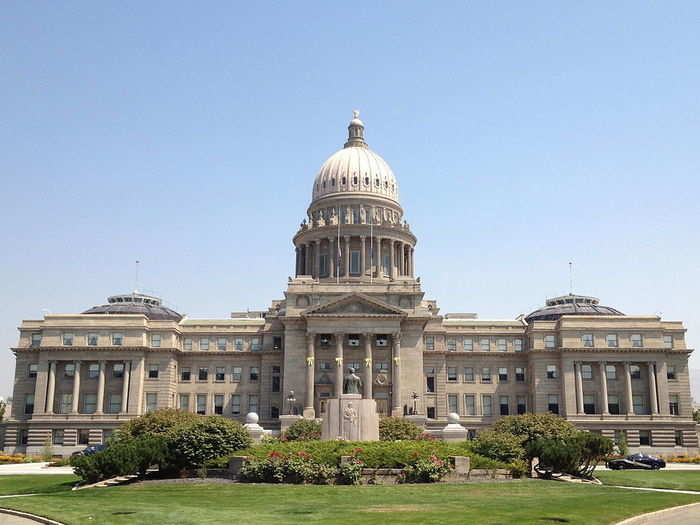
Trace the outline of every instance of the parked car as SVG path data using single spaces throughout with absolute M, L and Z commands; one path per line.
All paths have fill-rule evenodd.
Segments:
M 102 444 L 98 445 L 93 445 L 89 446 L 83 450 L 72 453 L 72 456 L 90 455 L 105 449 L 108 445 Z
M 643 454 L 634 454 L 621 459 L 611 460 L 607 462 L 607 467 L 612 470 L 631 469 L 657 470 L 666 467 L 666 462 L 662 459 L 654 456 L 650 456 Z

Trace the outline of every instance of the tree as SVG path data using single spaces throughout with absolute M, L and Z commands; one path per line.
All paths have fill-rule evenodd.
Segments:
M 527 452 L 530 457 L 539 457 L 540 462 L 537 469 L 540 474 L 547 478 L 563 473 L 586 478 L 591 478 L 597 463 L 612 453 L 614 446 L 612 440 L 598 434 L 583 431 L 563 439 L 553 439 L 541 438 L 529 443 L 527 447 Z
M 116 434 L 116 439 L 131 438 L 135 438 L 144 435 L 149 435 L 154 436 L 167 434 L 179 427 L 191 425 L 202 419 L 202 416 L 174 409 L 163 409 L 148 413 L 128 421 L 121 426 Z
M 520 439 L 521 446 L 527 450 L 529 444 L 540 439 L 546 439 L 563 440 L 577 435 L 579 431 L 573 424 L 557 415 L 551 414 L 525 414 L 514 416 L 506 416 L 497 421 L 493 427 L 494 431 L 502 433 L 509 433 L 516 436 Z M 528 453 L 529 458 L 533 457 Z

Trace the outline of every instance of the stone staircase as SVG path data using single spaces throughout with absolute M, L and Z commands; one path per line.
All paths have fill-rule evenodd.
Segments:
M 134 481 L 138 479 L 138 475 L 127 475 L 125 476 L 119 476 L 105 480 L 92 484 L 76 486 L 72 490 L 80 490 L 90 488 L 98 488 L 109 487 L 119 485 L 127 484 Z

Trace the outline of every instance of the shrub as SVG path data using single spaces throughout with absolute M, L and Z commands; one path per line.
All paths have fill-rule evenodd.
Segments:
M 282 436 L 282 441 L 309 441 L 320 440 L 321 436 L 321 423 L 314 419 L 301 419 L 289 426 Z
M 613 442 L 608 438 L 588 432 L 579 432 L 574 436 L 563 440 L 549 439 L 540 439 L 528 444 L 528 454 L 532 457 L 540 457 L 540 465 L 539 469 L 546 477 L 550 477 L 555 473 L 563 473 L 590 478 L 598 462 L 601 461 L 613 451 Z
M 411 483 L 432 483 L 440 481 L 444 476 L 448 474 L 451 469 L 449 462 L 433 455 L 427 458 L 421 458 L 412 465 L 405 467 L 403 473 L 402 482 Z
M 360 483 L 362 468 L 364 468 L 364 463 L 356 458 L 354 458 L 349 461 L 342 462 L 338 468 L 337 483 L 347 485 L 356 485 Z
M 115 440 L 126 438 L 134 438 L 143 435 L 164 435 L 179 427 L 191 425 L 200 420 L 202 416 L 174 409 L 161 409 L 130 420 L 122 425 L 114 435 Z
M 513 460 L 509 466 L 509 469 L 513 479 L 519 479 L 528 473 L 528 463 L 521 459 Z
M 286 483 L 299 484 L 331 484 L 338 473 L 337 468 L 319 462 L 306 453 L 300 452 L 289 454 L 284 454 L 273 452 L 266 458 L 256 459 L 245 464 L 241 470 L 241 480 L 249 482 Z
M 415 440 L 422 433 L 422 429 L 412 422 L 400 417 L 383 417 L 379 423 L 379 437 L 381 441 Z
M 167 439 L 170 458 L 174 466 L 181 468 L 190 468 L 203 466 L 208 460 L 229 455 L 235 451 L 248 447 L 253 443 L 247 431 L 240 423 L 216 416 L 197 419 L 194 423 L 177 427 L 167 435 Z
M 579 432 L 573 424 L 557 415 L 551 414 L 522 414 L 524 415 L 506 416 L 498 420 L 494 425 L 493 430 L 499 433 L 508 433 L 519 437 L 521 446 L 526 449 L 528 444 L 540 439 L 553 439 L 562 440 L 574 436 Z
M 626 438 L 624 434 L 616 441 L 615 446 L 617 454 L 623 457 L 629 455 L 629 449 L 628 444 Z
M 515 460 L 522 459 L 525 455 L 525 451 L 521 445 L 522 439 L 518 436 L 505 432 L 498 432 L 491 430 L 487 430 L 480 433 L 472 443 L 471 447 L 474 452 L 482 456 L 493 459 L 509 463 Z

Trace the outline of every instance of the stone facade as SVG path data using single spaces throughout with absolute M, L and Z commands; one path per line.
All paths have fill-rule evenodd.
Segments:
M 406 223 L 398 199 L 398 183 L 387 163 L 366 146 L 363 123 L 356 117 L 350 122 L 348 143 L 323 165 L 313 185 L 311 205 L 293 240 L 295 251 L 295 276 L 289 279 L 283 299 L 273 301 L 268 311 L 235 313 L 228 319 L 189 319 L 161 306 L 159 299 L 137 293 L 111 297 L 107 303 L 76 315 L 51 315 L 22 322 L 17 346 L 12 415 L 4 425 L 4 451 L 37 454 L 50 441 L 56 454 L 66 454 L 103 441 L 124 421 L 151 410 L 168 407 L 244 420 L 247 412 L 258 412 L 263 428 L 278 429 L 284 416 L 325 417 L 328 401 L 341 392 L 344 369 L 352 366 L 363 380 L 361 398 L 374 400 L 380 415 L 404 416 L 426 422 L 427 432 L 437 432 L 447 424 L 448 413 L 456 413 L 471 437 L 505 414 L 555 412 L 586 429 L 619 438 L 624 432 L 631 447 L 671 453 L 697 452 L 698 440 L 692 413 L 688 373 L 688 350 L 682 323 L 651 316 L 629 316 L 599 304 L 595 298 L 571 295 L 550 299 L 544 308 L 514 320 L 485 321 L 472 314 L 441 314 L 436 301 L 425 299 L 413 260 L 417 240 Z

